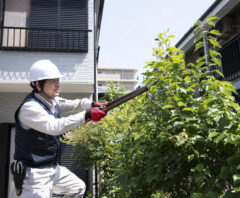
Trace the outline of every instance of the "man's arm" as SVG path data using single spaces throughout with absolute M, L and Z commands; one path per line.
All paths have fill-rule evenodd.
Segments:
M 92 101 L 86 98 L 80 99 L 70 100 L 59 97 L 56 97 L 55 100 L 58 103 L 59 107 L 60 113 L 75 112 L 80 112 L 80 111 L 88 109 L 92 107 Z
M 85 111 L 61 118 L 56 118 L 52 115 L 48 114 L 38 103 L 32 101 L 24 104 L 20 110 L 18 116 L 23 128 L 27 129 L 32 128 L 38 131 L 51 135 L 58 135 L 66 132 L 75 128 L 80 125 L 85 123 Z

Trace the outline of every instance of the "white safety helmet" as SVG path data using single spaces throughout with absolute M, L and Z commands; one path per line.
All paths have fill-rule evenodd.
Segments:
M 34 62 L 31 67 L 29 71 L 29 78 L 30 82 L 31 82 L 48 79 L 52 79 L 59 78 L 63 77 L 59 71 L 56 65 L 49 60 L 41 60 Z

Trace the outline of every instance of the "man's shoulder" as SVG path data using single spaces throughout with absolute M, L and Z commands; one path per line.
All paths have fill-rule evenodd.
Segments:
M 27 108 L 32 107 L 30 108 L 35 107 L 41 107 L 41 105 L 37 100 L 31 99 L 30 100 L 26 100 L 22 105 L 22 108 Z
M 54 99 L 54 101 L 58 104 L 63 101 L 66 101 L 66 99 L 58 96 L 57 95 Z

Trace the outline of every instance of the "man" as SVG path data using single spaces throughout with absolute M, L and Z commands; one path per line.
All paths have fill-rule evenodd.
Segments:
M 64 194 L 66 198 L 67 196 L 82 198 L 85 192 L 85 183 L 66 168 L 57 164 L 57 157 L 59 154 L 59 135 L 60 135 L 74 128 L 91 120 L 98 121 L 107 114 L 99 108 L 102 104 L 86 99 L 69 100 L 59 97 L 60 89 L 59 78 L 62 77 L 57 67 L 49 60 L 39 60 L 32 65 L 29 72 L 30 84 L 34 91 L 27 95 L 15 113 L 16 126 L 14 163 L 12 164 L 11 168 L 17 190 L 17 194 L 24 198 L 48 198 L 52 197 L 52 193 L 59 194 Z M 76 111 L 67 117 L 60 117 L 60 113 L 70 112 Z

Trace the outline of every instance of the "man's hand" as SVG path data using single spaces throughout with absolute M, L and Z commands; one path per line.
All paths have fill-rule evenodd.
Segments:
M 103 104 L 98 102 L 92 102 L 92 106 L 93 108 L 96 107 L 102 109 L 106 108 L 107 106 L 107 104 Z
M 91 120 L 96 122 L 100 120 L 107 115 L 104 111 L 104 110 L 105 109 L 101 110 L 97 108 L 90 108 L 92 109 L 87 109 L 86 112 L 85 117 L 85 121 L 87 122 Z

